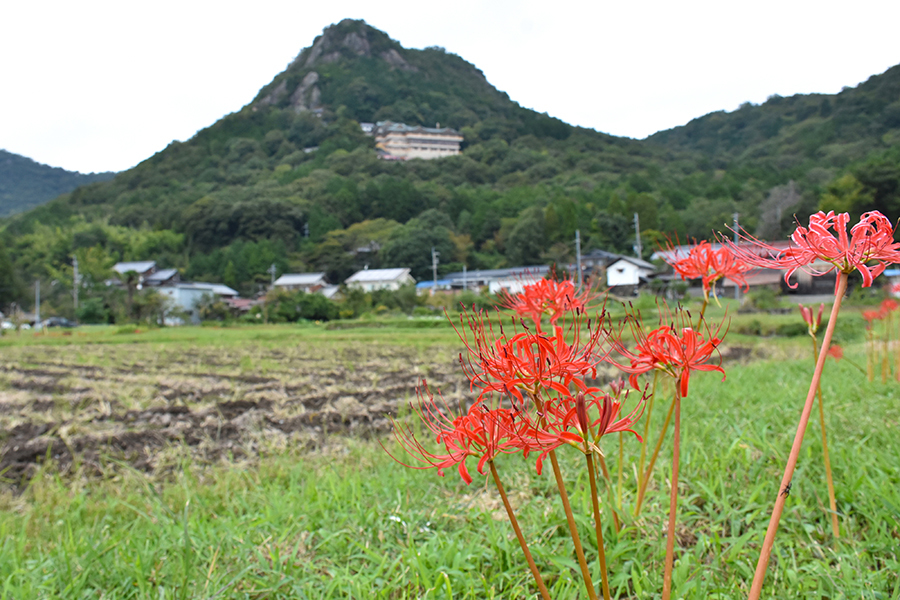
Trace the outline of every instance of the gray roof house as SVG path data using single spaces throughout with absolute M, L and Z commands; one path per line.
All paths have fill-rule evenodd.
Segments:
M 396 290 L 405 285 L 414 284 L 415 280 L 410 276 L 410 269 L 406 268 L 391 268 L 387 269 L 366 269 L 359 271 L 344 281 L 347 287 L 361 289 L 368 292 L 381 289 Z
M 328 285 L 324 273 L 300 273 L 298 274 L 284 274 L 274 281 L 273 287 L 293 291 L 314 292 Z

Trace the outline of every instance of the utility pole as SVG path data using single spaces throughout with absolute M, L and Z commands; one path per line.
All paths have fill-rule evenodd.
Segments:
M 636 240 L 635 251 L 638 259 L 642 258 L 642 245 L 640 233 L 639 215 L 636 211 L 634 214 L 634 220 Z
M 266 271 L 270 273 L 271 277 L 271 284 L 273 288 L 274 286 L 277 272 L 277 268 L 275 264 L 276 263 L 272 263 L 270 267 L 270 268 Z
M 439 254 L 433 246 L 432 249 L 432 259 L 433 281 L 433 286 L 431 292 L 432 297 L 435 293 L 437 282 L 437 267 L 439 262 L 438 258 Z
M 79 301 L 79 295 L 80 277 L 78 267 L 78 261 L 77 256 L 73 256 L 73 301 L 74 309 L 76 312 L 76 320 L 77 318 L 77 313 Z
M 736 246 L 739 239 L 739 213 L 735 212 L 733 215 L 733 228 L 734 242 Z M 740 301 L 740 287 L 737 282 L 735 282 L 734 298 L 736 301 Z
M 465 264 L 463 266 L 463 290 L 466 291 L 467 289 L 467 268 Z
M 579 289 L 581 288 L 583 283 L 582 276 L 581 253 L 581 249 L 580 230 L 576 230 L 575 244 L 576 246 L 576 258 L 577 280 L 577 284 Z
M 35 329 L 38 330 L 40 329 L 40 281 L 38 278 L 35 283 L 35 312 L 34 310 L 35 318 Z

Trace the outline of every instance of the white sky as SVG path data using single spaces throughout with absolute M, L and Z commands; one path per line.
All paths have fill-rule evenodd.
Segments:
M 65 0 L 0 2 L 0 147 L 50 165 L 84 172 L 128 169 L 173 141 L 189 139 L 196 131 L 241 108 L 327 26 L 344 18 L 362 18 L 411 49 L 439 44 L 479 67 L 493 85 L 521 104 L 574 124 L 617 135 L 641 138 L 716 110 L 733 110 L 746 101 L 761 103 L 771 94 L 836 93 L 900 63 L 897 25 L 900 21 L 900 2 L 863 0 L 855 2 L 764 0 L 750 2 L 694 1 L 457 0 L 453 2 L 345 0 L 258 0 L 254 2 L 171 0 Z

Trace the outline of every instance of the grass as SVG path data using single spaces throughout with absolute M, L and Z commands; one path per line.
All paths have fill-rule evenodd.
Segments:
M 204 465 L 184 461 L 173 473 L 149 477 L 113 460 L 104 461 L 101 475 L 59 474 L 46 465 L 22 494 L 5 492 L 0 499 L 0 598 L 531 598 L 537 595 L 495 489 L 479 480 L 466 487 L 452 471 L 443 479 L 431 471 L 411 471 L 391 461 L 376 442 L 334 436 L 307 453 L 291 447 L 254 461 Z M 677 598 L 745 598 L 813 365 L 806 338 L 760 340 L 772 358 L 744 365 L 726 364 L 727 381 L 710 372 L 695 375 L 685 402 L 678 532 L 674 585 Z M 854 367 L 844 362 L 827 365 L 823 385 L 842 532 L 840 541 L 831 538 L 818 432 L 808 432 L 770 566 L 765 591 L 768 598 L 851 598 L 895 600 L 900 598 L 900 455 L 898 383 L 869 383 Z M 325 330 L 319 327 L 272 326 L 259 328 L 185 328 L 124 335 L 107 330 L 90 331 L 83 336 L 38 336 L 31 344 L 114 343 L 145 344 L 148 352 L 193 345 L 288 344 L 301 340 L 322 345 L 323 353 L 354 344 L 454 345 L 453 330 Z M 664 446 L 640 520 L 629 519 L 638 444 L 627 440 L 624 529 L 618 536 L 606 522 L 607 555 L 614 594 L 621 598 L 655 598 L 662 585 L 670 442 Z M 497 464 L 553 598 L 578 598 L 584 596 L 551 473 L 536 476 L 532 462 L 511 456 Z M 588 497 L 580 492 L 572 495 L 588 557 L 596 567 Z M 588 487 L 579 453 L 560 455 L 572 491 Z M 845 348 L 850 358 L 863 365 L 861 343 Z M 604 440 L 612 468 L 618 440 Z M 654 415 L 654 430 L 662 421 L 661 408 Z

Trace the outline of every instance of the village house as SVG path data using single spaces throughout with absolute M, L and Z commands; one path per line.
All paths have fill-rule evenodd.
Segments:
M 451 273 L 445 276 L 442 281 L 446 281 L 450 289 L 457 290 L 466 289 L 476 291 L 484 289 L 495 294 L 502 290 L 512 294 L 520 293 L 526 285 L 532 284 L 545 277 L 550 272 L 550 267 L 543 265 L 536 265 L 501 269 L 479 270 Z
M 626 256 L 622 256 L 610 264 L 606 267 L 607 283 L 608 288 L 615 288 L 630 287 L 635 288 L 647 282 L 650 277 L 656 272 L 656 267 L 652 264 L 638 258 Z
M 324 273 L 299 273 L 295 274 L 282 274 L 273 284 L 274 287 L 288 291 L 302 291 L 308 293 L 316 292 L 328 285 Z
M 390 268 L 388 269 L 366 269 L 359 271 L 345 280 L 345 284 L 350 288 L 360 289 L 366 292 L 378 290 L 390 290 L 395 291 L 405 285 L 415 284 L 415 280 L 410 276 L 410 269 L 406 268 Z

